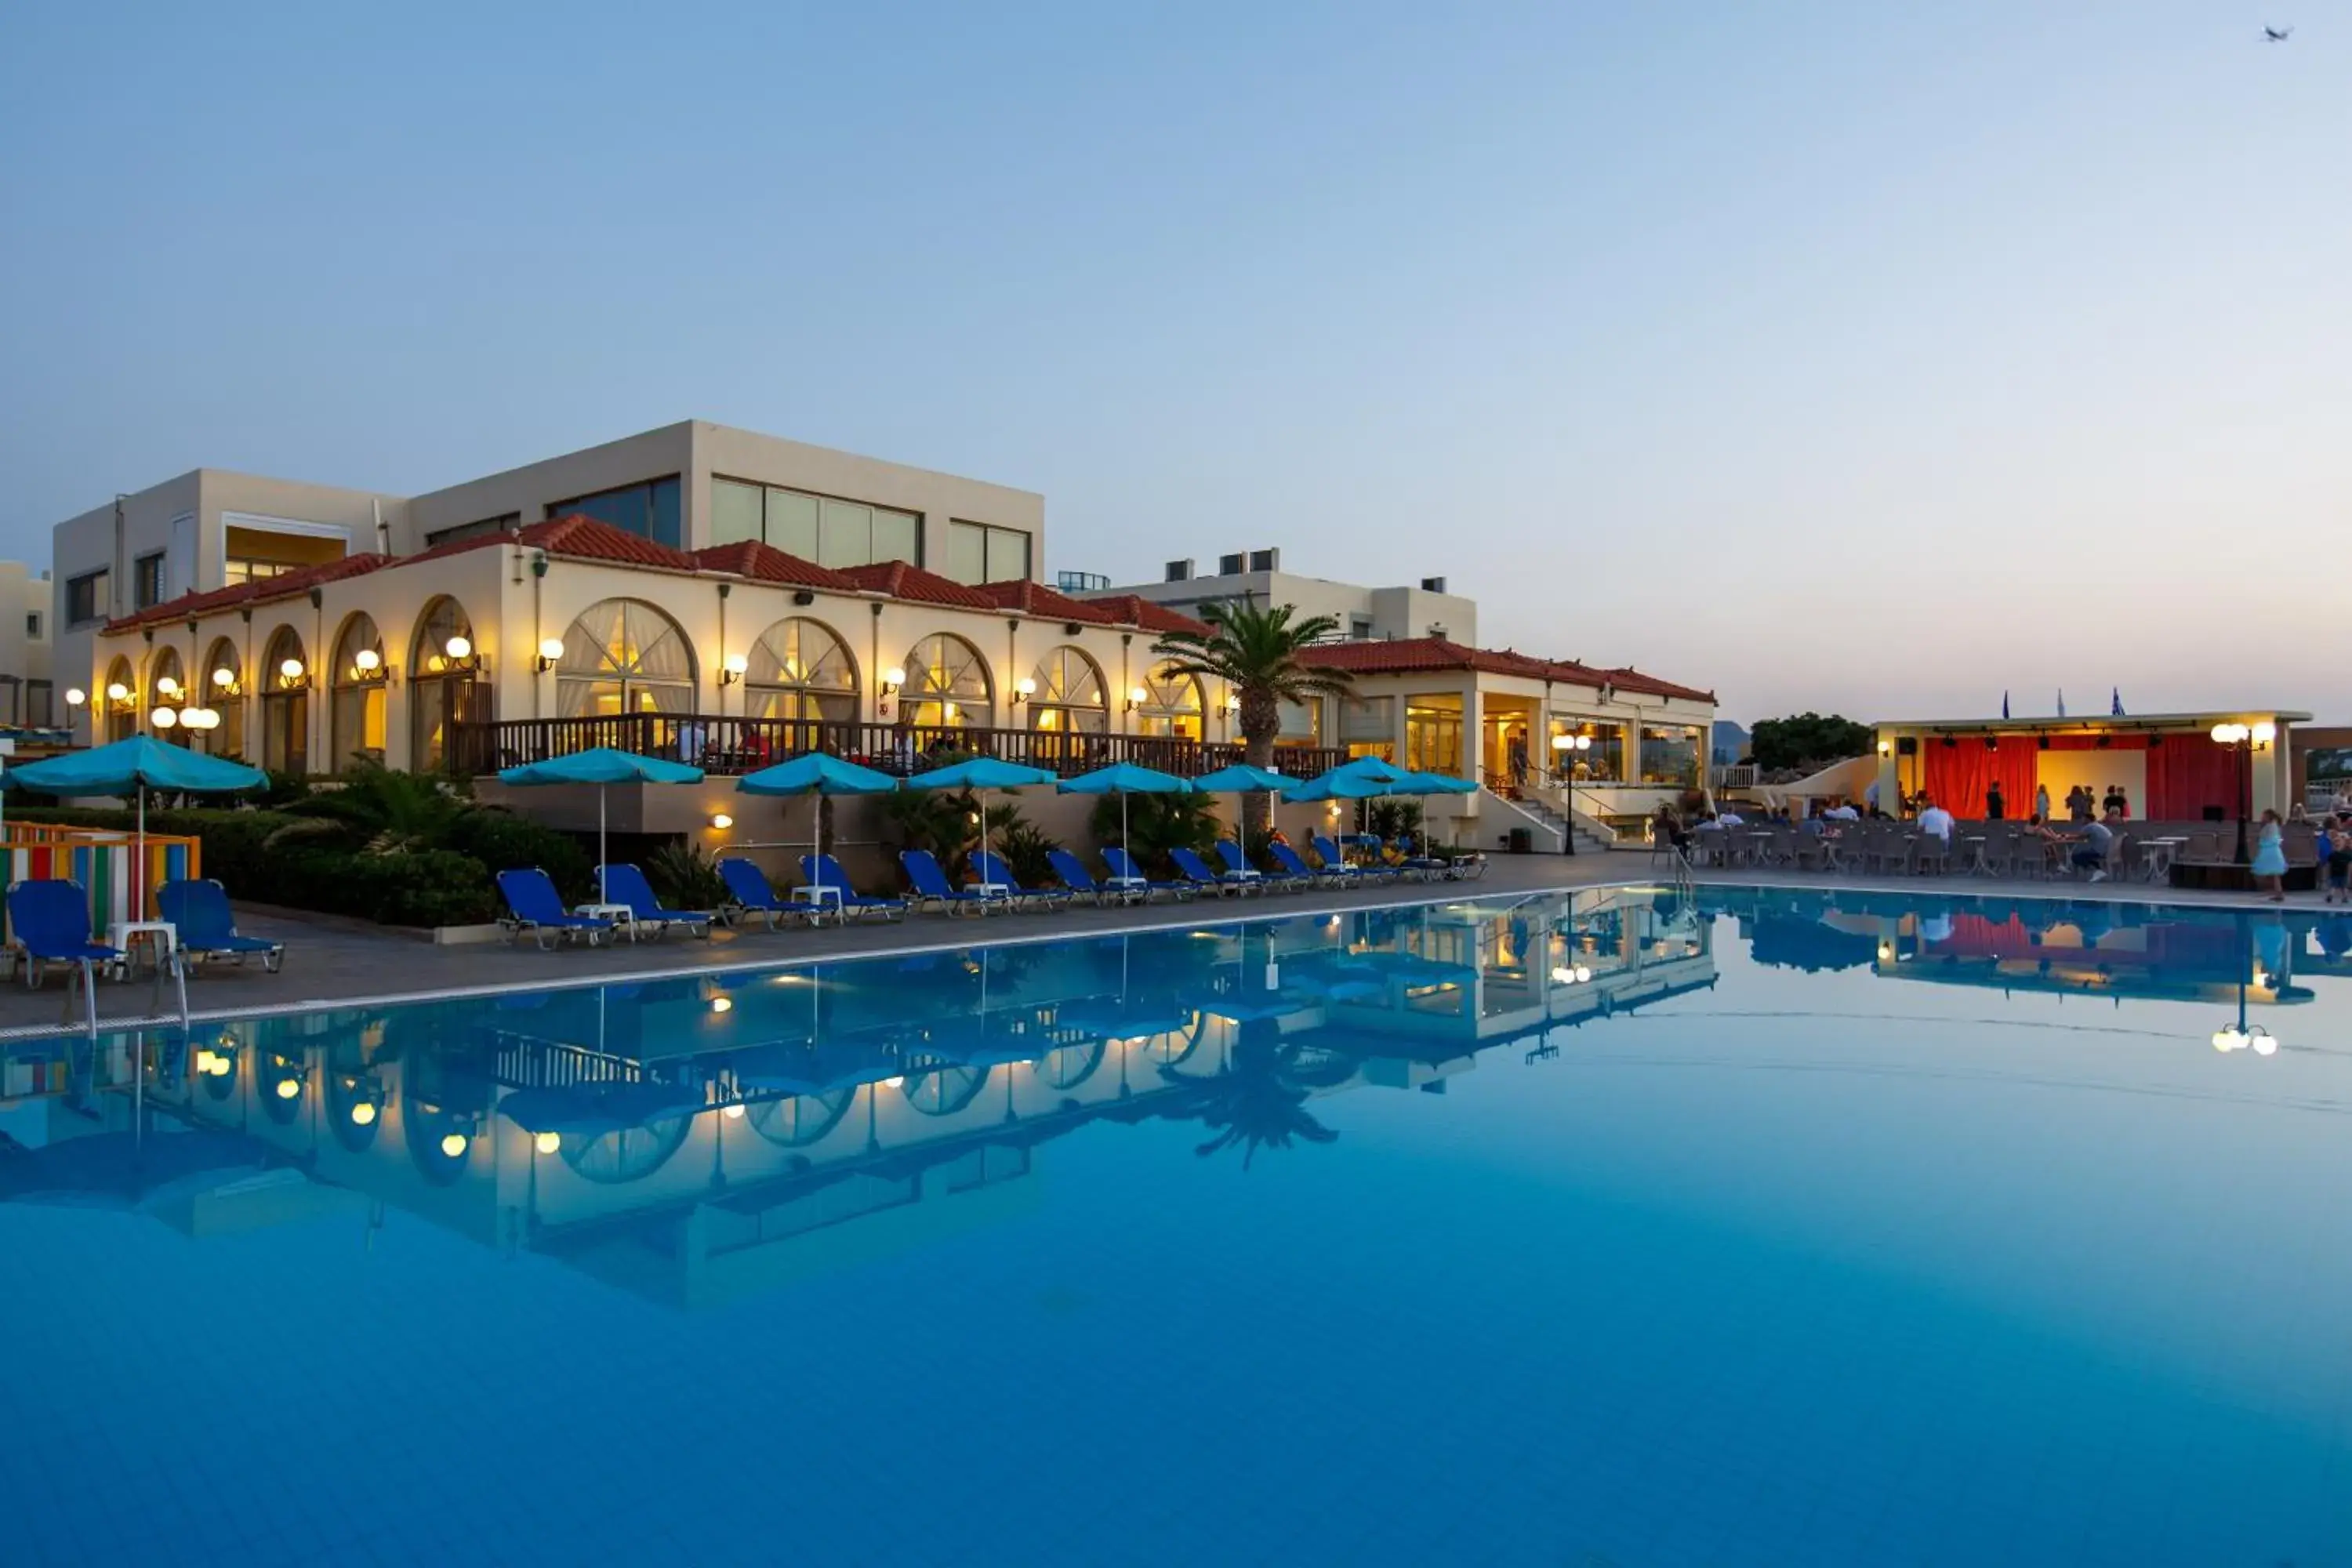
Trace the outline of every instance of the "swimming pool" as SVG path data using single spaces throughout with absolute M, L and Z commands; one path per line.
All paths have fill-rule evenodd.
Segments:
M 1506 898 L 233 1022 L 149 1042 L 143 1079 L 128 1038 L 7 1046 L 1 1189 L 0 1561 L 210 1563 L 1518 1562 L 1627 1568 L 1703 1563 L 2339 1563 L 2352 1562 L 2352 1166 L 2347 921 L 2121 905 L 1707 888 Z

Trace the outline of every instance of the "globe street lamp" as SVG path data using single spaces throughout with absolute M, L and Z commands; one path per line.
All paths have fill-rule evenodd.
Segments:
M 2276 726 L 2266 721 L 2250 724 L 2227 721 L 2214 725 L 2210 731 L 2212 742 L 2237 753 L 2239 782 L 2235 860 L 2240 866 L 2250 866 L 2247 840 L 2247 821 L 2251 809 L 2251 784 L 2252 756 L 2257 750 L 2267 750 L 2275 738 Z
M 1577 853 L 1575 835 L 1576 830 L 1572 753 L 1582 752 L 1590 750 L 1593 742 L 1589 734 L 1559 733 L 1551 738 L 1550 744 L 1555 754 L 1554 775 L 1563 783 L 1567 807 L 1563 853 L 1572 856 Z

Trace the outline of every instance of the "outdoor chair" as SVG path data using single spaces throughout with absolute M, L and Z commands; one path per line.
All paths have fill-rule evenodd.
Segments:
M 1180 847 L 1170 849 L 1170 857 L 1181 879 L 1193 886 L 1196 890 L 1206 889 L 1223 893 L 1244 892 L 1256 879 L 1213 871 L 1193 849 Z
M 1003 859 L 991 850 L 976 850 L 971 857 L 974 874 L 983 885 L 1003 888 L 1009 901 L 1015 909 L 1056 910 L 1067 908 L 1073 900 L 1073 891 L 1066 888 L 1031 888 L 1021 883 Z
M 1948 841 L 1937 835 L 1922 830 L 1912 843 L 1909 868 L 1913 872 L 1925 873 L 1931 871 L 1940 874 L 1949 872 L 1951 861 L 1951 847 Z
M 506 930 L 510 942 L 528 931 L 541 948 L 547 951 L 568 938 L 578 936 L 593 946 L 599 936 L 614 931 L 614 921 L 603 917 L 573 914 L 565 909 L 551 878 L 542 868 L 535 868 L 504 869 L 496 874 L 496 882 L 510 913 L 497 923 Z
M 854 888 L 834 855 L 826 854 L 799 856 L 798 863 L 803 881 L 797 892 L 817 910 L 833 904 L 843 920 L 854 915 L 860 918 L 878 917 L 887 921 L 901 919 L 908 910 L 906 901 L 893 897 L 863 895 Z
M 1331 874 L 1328 870 L 1318 871 L 1308 865 L 1294 847 L 1286 844 L 1276 842 L 1268 845 L 1268 852 L 1278 867 L 1280 879 L 1300 888 L 1307 888 L 1321 884 L 1334 884 L 1347 879 Z
M 1255 882 L 1262 879 L 1263 874 L 1250 866 L 1239 845 L 1235 841 L 1221 839 L 1213 846 L 1223 864 L 1223 872 L 1239 881 Z
M 1833 842 L 1820 833 L 1808 833 L 1801 830 L 1795 837 L 1792 852 L 1792 862 L 1799 870 L 1826 870 L 1833 864 Z
M 1349 863 L 1336 842 L 1327 836 L 1310 835 L 1310 845 L 1323 862 L 1325 873 L 1345 882 L 1365 882 L 1391 880 L 1396 875 L 1391 868 L 1380 866 L 1365 867 Z
M 1073 900 L 1082 900 L 1097 906 L 1114 897 L 1123 903 L 1129 899 L 1145 897 L 1143 890 L 1119 884 L 1106 886 L 1096 879 L 1075 853 L 1062 847 L 1048 850 L 1047 860 Z
M 916 906 L 937 905 L 951 917 L 968 909 L 978 909 L 983 913 L 989 905 L 1007 906 L 1009 900 L 1004 894 L 987 892 L 978 889 L 954 887 L 932 853 L 927 849 L 911 848 L 901 851 L 899 858 L 908 877 L 911 891 L 908 902 Z
M 1144 876 L 1127 849 L 1112 846 L 1101 851 L 1105 863 L 1109 869 L 1113 886 L 1131 893 L 1139 893 L 1148 900 L 1150 896 L 1163 893 L 1181 900 L 1192 897 L 1195 889 L 1189 882 L 1155 880 Z
M 175 927 L 174 942 L 181 953 L 202 959 L 227 957 L 241 967 L 248 954 L 259 957 L 264 972 L 274 973 L 280 970 L 284 943 L 240 934 L 236 930 L 229 900 L 223 886 L 215 879 L 168 881 L 156 891 L 157 901 L 162 916 Z
M 629 862 L 598 867 L 599 884 L 604 889 L 606 901 L 626 907 L 635 928 L 651 931 L 657 938 L 666 934 L 671 926 L 681 926 L 695 935 L 708 939 L 715 916 L 708 911 L 672 910 L 660 903 L 640 868 Z
M 821 908 L 805 900 L 778 899 L 766 876 L 754 863 L 741 857 L 722 857 L 715 864 L 735 910 L 763 917 L 767 930 L 775 931 L 780 917 L 789 916 L 814 919 Z
M 125 962 L 123 950 L 93 941 L 87 893 L 81 883 L 66 879 L 20 881 L 7 889 L 8 918 L 14 940 L 25 953 L 26 988 L 38 988 L 44 963 L 76 965 L 87 995 L 95 996 L 91 988 L 97 965 Z

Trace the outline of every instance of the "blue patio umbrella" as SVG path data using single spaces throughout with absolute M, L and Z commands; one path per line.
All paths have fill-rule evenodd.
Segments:
M 1387 783 L 1407 776 L 1409 772 L 1377 756 L 1365 755 L 1340 765 L 1329 771 Z
M 1046 770 L 1012 763 L 992 757 L 982 756 L 908 777 L 902 786 L 910 789 L 1012 790 L 1057 783 L 1057 776 Z M 982 848 L 987 848 L 984 808 L 982 814 Z
M 143 889 L 147 866 L 144 818 L 144 795 L 150 788 L 179 793 L 227 794 L 264 786 L 268 776 L 261 770 L 142 735 L 82 752 L 69 752 L 9 770 L 11 784 L 58 795 L 136 795 L 137 856 L 135 869 Z
M 820 796 L 887 794 L 899 787 L 896 778 L 822 752 L 811 752 L 741 777 L 736 785 L 739 793 L 758 795 L 787 796 L 806 795 L 812 797 L 811 858 L 822 855 Z
M 593 784 L 599 788 L 598 900 L 606 900 L 604 867 L 606 863 L 606 786 L 628 783 L 688 784 L 701 782 L 705 773 L 698 767 L 603 746 L 503 770 L 498 774 L 501 783 L 515 787 Z
M 1129 823 L 1127 797 L 1132 794 L 1191 794 L 1199 786 L 1177 776 L 1121 762 L 1057 783 L 1058 793 L 1087 795 L 1118 795 L 1120 805 L 1121 847 L 1124 855 L 1129 849 Z
M 1265 792 L 1278 795 L 1297 781 L 1287 775 L 1245 763 L 1235 763 L 1193 779 L 1193 789 L 1204 793 L 1234 793 L 1240 797 L 1253 792 Z M 1243 851 L 1246 857 L 1245 824 L 1237 800 L 1236 821 Z

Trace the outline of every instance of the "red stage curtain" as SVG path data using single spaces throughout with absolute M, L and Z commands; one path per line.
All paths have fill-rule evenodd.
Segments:
M 2149 750 L 2147 768 L 2149 817 L 2168 821 L 2201 820 L 2207 807 L 2221 807 L 2225 816 L 2233 820 L 2240 792 L 2240 763 L 2235 752 L 2213 742 L 2207 734 L 2165 736 L 2163 745 Z
M 1924 789 L 1930 800 L 1965 820 L 1984 817 L 1988 786 L 1997 779 L 2001 786 L 2006 816 L 2021 819 L 2031 813 L 2036 781 L 2035 747 L 2032 737 L 1998 736 L 1996 748 L 1988 748 L 1982 736 L 1959 736 L 1950 747 L 1935 736 L 1922 740 Z

